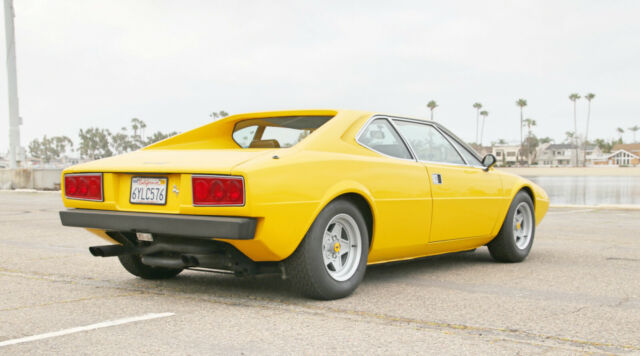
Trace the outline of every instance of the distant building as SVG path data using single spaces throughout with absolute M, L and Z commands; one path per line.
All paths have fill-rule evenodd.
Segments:
M 496 157 L 498 166 L 514 166 L 517 162 L 517 156 L 520 145 L 497 144 L 492 147 L 492 154 Z
M 594 165 L 627 166 L 636 166 L 640 165 L 640 154 L 635 154 L 623 149 L 619 149 L 608 154 L 604 154 L 601 156 L 593 158 L 591 163 Z
M 637 156 L 640 156 L 640 143 L 636 143 L 632 144 L 615 144 L 612 149 L 612 152 L 617 152 L 615 151 L 622 150 L 627 151 L 627 152 Z
M 573 144 L 556 144 L 548 143 L 540 146 L 537 151 L 537 166 L 556 167 L 576 166 L 576 146 Z

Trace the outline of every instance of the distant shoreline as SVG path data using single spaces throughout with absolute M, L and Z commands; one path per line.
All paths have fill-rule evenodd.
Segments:
M 640 177 L 640 167 L 557 167 L 553 168 L 547 167 L 515 168 L 500 167 L 496 169 L 516 174 L 525 177 L 548 176 L 636 176 Z

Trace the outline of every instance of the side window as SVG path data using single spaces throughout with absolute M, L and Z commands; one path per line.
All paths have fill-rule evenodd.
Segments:
M 258 127 L 257 125 L 251 125 L 233 132 L 233 138 L 235 142 L 243 148 L 248 148 L 250 145 L 254 137 Z
M 483 166 L 481 162 L 472 154 L 456 140 L 447 135 L 453 144 L 463 156 L 469 165 L 482 167 Z
M 362 144 L 374 150 L 389 156 L 406 159 L 412 159 L 411 155 L 398 134 L 387 120 L 380 118 L 373 121 L 368 125 L 358 138 L 358 141 Z
M 465 164 L 463 160 L 451 144 L 434 127 L 430 125 L 411 122 L 398 120 L 393 120 L 400 132 L 408 141 L 419 160 L 424 161 L 438 162 L 456 164 Z

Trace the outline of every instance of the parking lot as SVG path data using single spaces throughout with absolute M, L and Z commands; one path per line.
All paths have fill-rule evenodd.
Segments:
M 403 354 L 436 353 L 512 354 L 640 353 L 640 210 L 552 209 L 538 229 L 531 256 L 522 264 L 500 264 L 492 261 L 485 247 L 477 251 L 369 267 L 361 287 L 349 298 L 327 302 L 306 300 L 289 290 L 285 281 L 273 276 L 239 279 L 226 275 L 188 271 L 169 281 L 145 281 L 129 275 L 114 258 L 92 258 L 86 247 L 105 243 L 85 230 L 61 227 L 57 213 L 62 207 L 58 193 L 0 192 L 0 354 L 226 354 Z

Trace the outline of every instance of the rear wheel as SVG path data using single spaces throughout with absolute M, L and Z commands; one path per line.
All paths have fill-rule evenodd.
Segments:
M 285 268 L 295 288 L 303 294 L 312 298 L 325 300 L 342 298 L 351 294 L 358 286 L 365 274 L 369 245 L 368 233 L 364 218 L 358 208 L 347 200 L 336 200 L 328 205 L 318 216 L 294 254 L 285 261 Z
M 183 269 L 172 269 L 160 267 L 154 267 L 143 264 L 139 255 L 122 255 L 118 257 L 123 267 L 129 272 L 134 275 L 144 279 L 166 279 L 174 277 L 180 273 Z
M 520 191 L 515 197 L 512 202 L 502 227 L 498 235 L 488 245 L 491 256 L 497 261 L 502 262 L 519 262 L 524 260 L 528 255 L 531 249 L 533 243 L 535 232 L 535 215 L 532 201 L 529 195 L 525 191 Z

